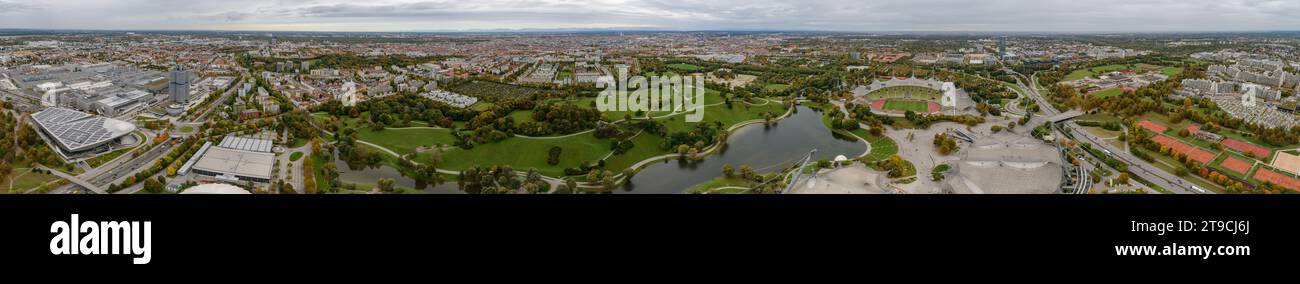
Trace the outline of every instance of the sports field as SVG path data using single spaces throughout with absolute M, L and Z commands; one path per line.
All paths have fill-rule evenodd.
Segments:
M 1280 173 L 1266 167 L 1261 167 L 1256 172 L 1254 176 L 1255 179 L 1260 181 L 1267 182 L 1287 188 L 1292 190 L 1296 190 L 1300 191 L 1300 180 L 1284 173 Z
M 1300 172 L 1300 156 L 1295 155 L 1284 151 L 1285 152 L 1279 152 L 1277 156 L 1273 162 L 1273 166 L 1283 170 L 1288 171 L 1295 173 Z
M 1220 165 L 1225 168 L 1239 174 L 1245 174 L 1250 170 L 1251 164 L 1243 160 L 1232 157 L 1227 157 Z
M 1163 133 L 1169 128 L 1158 123 L 1147 120 L 1142 121 L 1137 124 L 1141 127 L 1158 134 Z
M 867 95 L 868 99 L 872 100 L 883 99 L 900 99 L 907 98 L 919 100 L 927 100 L 938 101 L 943 95 L 937 90 L 915 86 L 893 86 L 874 91 Z
M 918 113 L 928 113 L 928 103 L 920 101 L 900 100 L 887 100 L 884 105 L 884 109 L 888 110 L 911 111 Z
M 1241 151 L 1244 153 L 1251 153 L 1255 158 L 1264 159 L 1269 157 L 1271 153 L 1270 149 L 1249 143 L 1232 139 L 1225 139 L 1220 142 L 1224 146 Z
M 1210 163 L 1214 159 L 1216 155 L 1208 151 L 1206 151 L 1168 136 L 1158 134 L 1150 139 L 1161 145 L 1169 148 L 1174 152 L 1183 154 L 1203 165 Z

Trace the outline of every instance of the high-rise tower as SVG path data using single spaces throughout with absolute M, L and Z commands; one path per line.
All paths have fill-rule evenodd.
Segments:
M 1005 37 L 1000 37 L 998 43 L 998 58 L 1000 59 L 1005 58 L 1006 54 L 1007 56 L 1006 49 L 1006 37 L 1004 36 Z
M 170 72 L 168 77 L 170 82 L 169 85 L 169 97 L 176 103 L 181 104 L 185 104 L 189 102 L 190 84 L 190 73 L 182 64 L 176 63 Z

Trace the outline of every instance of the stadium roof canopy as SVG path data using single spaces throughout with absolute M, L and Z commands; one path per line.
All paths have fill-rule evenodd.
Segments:
M 93 115 L 70 109 L 58 107 L 52 107 L 33 114 L 32 118 L 36 123 L 57 145 L 62 150 L 68 152 L 78 152 L 88 150 L 126 135 L 136 130 L 136 126 L 131 123 L 101 116 Z

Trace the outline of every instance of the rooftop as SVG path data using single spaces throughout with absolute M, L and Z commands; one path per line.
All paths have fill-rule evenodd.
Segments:
M 58 107 L 51 107 L 31 115 L 33 119 L 39 127 L 43 129 L 64 151 L 75 152 L 84 151 L 128 134 L 137 128 L 134 124 L 101 116 L 93 115 L 70 109 Z
M 1048 194 L 1057 192 L 1063 180 L 1064 171 L 1060 155 L 1056 148 L 1031 138 L 1010 134 L 999 134 L 989 137 L 983 137 L 974 144 L 963 150 L 964 154 L 960 161 L 954 162 L 953 178 L 948 181 L 949 188 L 955 193 L 998 194 Z
M 274 143 L 270 140 L 252 138 L 231 136 L 226 136 L 218 146 L 226 148 L 257 152 L 271 153 Z
M 210 147 L 197 163 L 194 164 L 193 169 L 239 176 L 270 179 L 272 169 L 275 162 L 275 155 L 271 153 L 266 153 L 249 151 L 219 147 Z

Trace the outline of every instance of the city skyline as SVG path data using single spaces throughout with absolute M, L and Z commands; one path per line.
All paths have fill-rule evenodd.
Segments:
M 0 0 L 0 28 L 36 29 L 306 31 L 371 32 L 418 32 L 516 30 L 771 30 L 861 32 L 885 31 L 970 32 L 1164 32 L 1269 31 L 1300 30 L 1300 3 L 1280 1 L 993 1 L 976 3 L 948 0 L 900 1 L 895 0 L 873 1 L 639 1 L 617 0 L 573 1 L 532 0 L 528 1 L 370 1 L 362 3 L 328 0 L 228 1 L 184 2 L 155 0 L 105 1 L 52 0 L 37 3 L 17 0 Z

